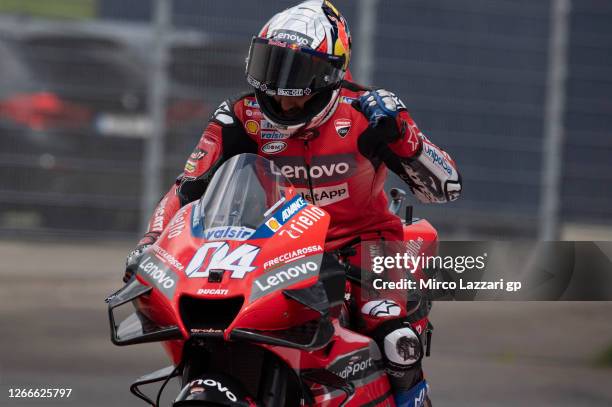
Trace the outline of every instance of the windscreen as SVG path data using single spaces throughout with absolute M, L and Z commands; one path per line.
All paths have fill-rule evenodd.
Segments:
M 200 223 L 207 229 L 224 226 L 245 227 L 255 229 L 262 223 L 267 215 L 271 213 L 285 201 L 285 192 L 292 184 L 281 174 L 279 169 L 270 161 L 260 156 L 252 154 L 241 154 L 231 158 L 222 165 L 216 172 L 200 202 Z

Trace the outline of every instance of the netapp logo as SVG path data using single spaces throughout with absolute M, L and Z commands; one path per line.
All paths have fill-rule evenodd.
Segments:
M 282 29 L 284 30 L 277 30 L 273 31 L 271 37 L 277 40 L 287 42 L 295 43 L 302 46 L 311 46 L 313 39 L 305 34 L 301 33 L 292 30 L 288 30 Z
M 326 187 L 320 187 L 311 189 L 307 188 L 296 188 L 296 191 L 301 194 L 303 198 L 310 202 L 319 206 L 325 206 L 349 198 L 348 183 L 345 182 L 339 185 L 335 185 Z

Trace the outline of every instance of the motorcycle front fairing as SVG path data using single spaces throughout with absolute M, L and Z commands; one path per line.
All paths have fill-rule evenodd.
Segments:
M 260 156 L 244 154 L 229 159 L 216 172 L 202 198 L 181 208 L 157 241 L 143 256 L 136 274 L 137 283 L 154 289 L 134 299 L 138 314 L 164 328 L 177 327 L 181 338 L 166 340 L 163 344 L 175 365 L 181 364 L 185 342 L 191 338 L 216 338 L 226 341 L 249 341 L 272 352 L 294 369 L 310 387 L 317 399 L 343 399 L 347 390 L 359 384 L 362 388 L 354 401 L 379 398 L 388 392 L 388 382 L 380 367 L 380 353 L 371 339 L 340 327 L 336 317 L 344 298 L 344 269 L 323 250 L 330 217 L 325 211 L 305 201 L 275 167 L 273 163 Z M 322 372 L 327 369 L 346 382 L 346 389 L 334 388 Z M 355 363 L 367 365 L 359 374 L 342 373 Z
M 143 256 L 137 271 L 137 279 L 144 285 L 155 287 L 151 293 L 138 299 L 138 310 L 149 319 L 163 326 L 178 326 L 184 339 L 196 336 L 222 336 L 227 340 L 234 329 L 256 329 L 260 331 L 280 331 L 318 318 L 322 315 L 316 308 L 300 302 L 307 294 L 299 292 L 291 296 L 292 291 L 316 285 L 324 256 L 323 250 L 329 218 L 326 212 L 307 203 L 301 196 L 294 193 L 291 184 L 275 171 L 271 162 L 259 156 L 244 154 L 231 159 L 218 169 L 205 194 L 200 200 L 186 205 L 178 212 L 155 244 Z M 169 342 L 173 360 L 176 364 L 181 359 L 179 343 Z M 338 305 L 342 298 L 336 298 L 333 305 Z M 291 292 L 289 297 L 282 291 Z

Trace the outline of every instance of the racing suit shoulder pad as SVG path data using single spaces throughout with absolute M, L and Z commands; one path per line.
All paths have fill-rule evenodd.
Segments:
M 209 121 L 216 123 L 223 127 L 229 127 L 236 126 L 241 118 L 239 113 L 241 113 L 239 107 L 244 105 L 248 100 L 254 99 L 254 92 L 248 92 L 225 100 L 220 104 L 212 114 Z

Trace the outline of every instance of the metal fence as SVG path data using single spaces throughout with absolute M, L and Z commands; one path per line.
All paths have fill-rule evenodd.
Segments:
M 393 90 L 401 97 L 424 132 L 458 161 L 465 182 L 462 200 L 446 206 L 416 205 L 415 214 L 428 217 L 446 236 L 467 238 L 477 236 L 549 236 L 544 229 L 569 222 L 612 225 L 612 157 L 612 6 L 603 1 L 453 0 L 405 1 L 335 1 L 350 23 L 354 41 L 352 69 L 356 79 Z M 4 233 L 23 232 L 104 236 L 135 235 L 140 229 L 142 219 L 178 173 L 217 103 L 247 88 L 242 74 L 249 40 L 273 13 L 295 2 L 281 1 L 121 0 L 98 0 L 93 11 L 94 19 L 70 21 L 0 13 L 0 227 Z

